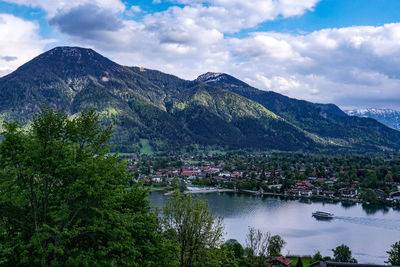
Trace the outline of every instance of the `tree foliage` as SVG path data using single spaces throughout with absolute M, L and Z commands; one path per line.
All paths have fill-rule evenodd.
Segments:
M 179 266 L 201 266 L 207 256 L 213 248 L 218 248 L 221 242 L 223 231 L 222 218 L 215 218 L 209 211 L 207 203 L 199 199 L 195 199 L 190 195 L 185 195 L 176 190 L 171 196 L 163 211 L 163 228 L 167 236 L 172 240 L 178 244 L 178 250 L 176 255 L 179 260 Z
M 397 242 L 391 245 L 391 249 L 386 253 L 389 255 L 387 262 L 386 260 L 385 262 L 391 265 L 394 265 L 399 266 L 400 264 L 400 241 Z
M 324 259 L 319 251 L 317 251 L 313 256 L 310 262 L 312 263 L 320 261 L 323 261 Z
M 248 255 L 248 260 L 251 266 L 265 266 L 266 260 L 279 255 L 282 249 L 286 243 L 279 235 L 273 235 L 272 237 L 270 233 L 264 233 L 260 230 L 249 226 L 249 231 L 246 238 L 246 242 Z
M 128 179 L 125 165 L 116 154 L 107 154 L 109 148 L 107 144 L 112 134 L 111 126 L 104 129 L 100 126 L 97 114 L 93 111 L 85 111 L 79 116 L 69 120 L 65 113 L 56 111 L 45 106 L 34 118 L 31 128 L 27 131 L 20 130 L 18 123 L 4 123 L 3 139 L 0 148 L 0 263 L 9 266 L 50 266 L 135 265 L 133 266 L 156 265 L 168 258 L 162 252 L 167 243 L 161 241 L 157 231 L 157 218 L 151 211 L 147 198 L 147 191 L 135 186 L 127 190 Z
M 352 257 L 352 253 L 348 246 L 347 246 L 343 244 L 339 246 L 338 246 L 334 249 L 332 249 L 334 256 L 334 261 L 339 262 L 344 262 L 357 263 L 357 261 L 356 259 Z

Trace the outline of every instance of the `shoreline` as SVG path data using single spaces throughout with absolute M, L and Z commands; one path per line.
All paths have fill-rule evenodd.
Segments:
M 187 190 L 184 191 L 183 194 L 195 194 L 218 193 L 238 193 L 251 194 L 255 196 L 265 196 L 282 197 L 287 199 L 300 200 L 317 200 L 339 202 L 344 203 L 365 204 L 365 202 L 360 199 L 344 198 L 337 197 L 319 196 L 299 196 L 282 193 L 262 192 L 250 190 L 226 189 L 227 188 L 218 189 L 214 189 Z M 367 205 L 378 205 L 384 207 L 395 207 L 398 205 L 377 203 Z M 163 193 L 166 197 L 174 192 L 173 191 L 170 191 Z
M 186 190 L 182 193 L 185 194 L 196 194 L 213 193 L 232 192 L 236 193 L 239 191 L 232 189 L 202 189 L 198 190 Z M 165 196 L 167 196 L 173 193 L 175 191 L 171 191 L 164 193 Z
M 212 193 L 219 192 L 217 193 L 226 192 L 238 192 L 237 190 L 231 189 L 201 189 L 199 190 L 187 190 L 182 193 L 186 194 L 190 194 L 207 193 Z
M 316 199 L 325 200 L 344 201 L 348 201 L 358 203 L 362 203 L 363 201 L 359 199 L 347 198 L 334 197 L 322 196 L 303 196 L 293 195 L 282 193 L 278 193 L 266 192 L 260 193 L 259 191 L 247 190 L 240 190 L 240 192 L 243 192 L 255 195 L 260 195 L 275 196 L 279 196 L 297 199 Z

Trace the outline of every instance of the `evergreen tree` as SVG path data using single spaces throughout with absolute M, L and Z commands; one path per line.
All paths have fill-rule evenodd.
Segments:
M 301 257 L 298 257 L 296 265 L 296 267 L 303 267 L 303 265 Z

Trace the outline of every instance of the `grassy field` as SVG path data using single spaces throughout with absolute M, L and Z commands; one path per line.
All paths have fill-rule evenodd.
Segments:
M 154 185 L 150 186 L 144 187 L 150 189 L 148 190 L 152 192 L 159 191 L 168 191 L 166 190 L 170 189 L 170 187 L 164 186 L 152 186 Z
M 154 150 L 152 146 L 150 145 L 149 140 L 145 139 L 140 139 L 140 143 L 141 147 L 140 152 L 142 154 L 150 155 L 154 154 Z

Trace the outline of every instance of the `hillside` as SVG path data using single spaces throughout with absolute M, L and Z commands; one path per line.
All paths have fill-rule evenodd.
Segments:
M 314 134 L 325 140 L 331 145 L 339 147 L 354 147 L 366 149 L 370 149 L 381 146 L 389 148 L 397 148 L 399 141 L 399 133 L 372 119 L 366 118 L 361 118 L 349 116 L 334 104 L 320 104 L 312 103 L 307 101 L 294 99 L 271 91 L 263 91 L 255 88 L 229 75 L 222 73 L 206 73 L 198 77 L 196 80 L 221 88 L 231 91 L 254 101 L 262 105 L 279 116 L 310 133 Z
M 18 120 L 25 124 L 29 123 L 33 115 L 42 104 L 46 103 L 58 109 L 63 109 L 70 115 L 77 114 L 84 109 L 95 108 L 99 113 L 104 124 L 115 123 L 114 149 L 125 152 L 138 152 L 145 143 L 157 151 L 167 151 L 200 146 L 216 146 L 227 149 L 243 148 L 261 150 L 309 151 L 323 149 L 348 149 L 367 150 L 398 149 L 400 145 L 400 133 L 373 120 L 348 116 L 334 105 L 313 104 L 309 102 L 289 98 L 280 94 L 258 90 L 235 78 L 226 74 L 207 73 L 192 81 L 183 80 L 175 76 L 143 68 L 122 66 L 104 57 L 92 50 L 76 47 L 58 47 L 40 55 L 5 77 L 0 78 L 0 118 L 8 120 Z

